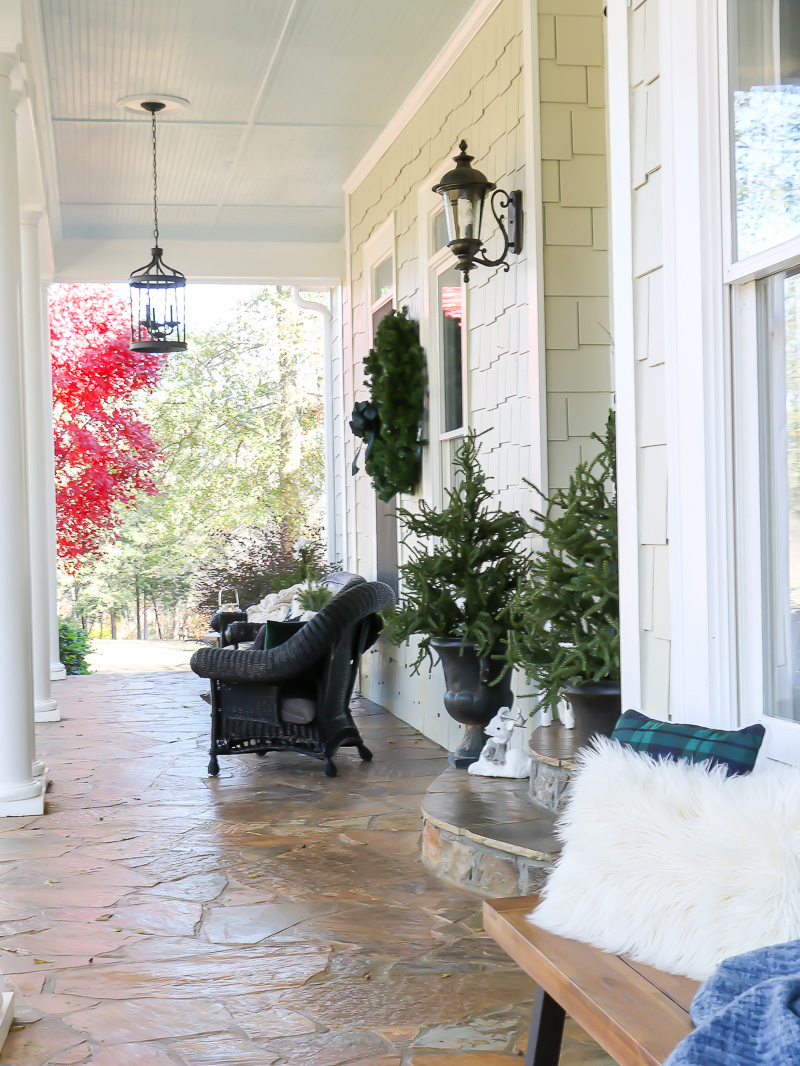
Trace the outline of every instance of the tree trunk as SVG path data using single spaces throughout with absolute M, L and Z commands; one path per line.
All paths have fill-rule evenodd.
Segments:
M 138 574 L 135 577 L 135 588 L 136 610 L 136 628 L 137 640 L 142 640 L 142 634 L 141 615 L 140 594 L 139 579 Z
M 112 640 L 117 640 L 116 625 L 116 612 L 112 609 L 110 612 L 110 631 Z
M 161 624 L 159 615 L 155 599 L 151 599 L 152 605 L 157 627 L 158 637 L 159 640 L 163 639 Z

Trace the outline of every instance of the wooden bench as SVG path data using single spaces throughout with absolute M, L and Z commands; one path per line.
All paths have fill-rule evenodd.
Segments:
M 536 896 L 485 901 L 483 908 L 485 930 L 537 984 L 525 1066 L 557 1066 L 560 1058 L 565 1019 L 567 1013 L 621 1066 L 660 1066 L 682 1038 L 693 1030 L 688 1008 L 699 983 L 660 971 L 544 931 L 525 920 L 538 901 Z

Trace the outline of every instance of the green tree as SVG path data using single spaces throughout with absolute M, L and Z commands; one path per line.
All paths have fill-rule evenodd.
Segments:
M 287 556 L 287 573 L 297 567 L 290 549 L 300 533 L 320 525 L 324 512 L 324 456 L 321 339 L 318 317 L 295 306 L 285 289 L 265 288 L 239 305 L 230 322 L 194 339 L 186 352 L 172 355 L 157 388 L 142 405 L 142 415 L 164 455 L 157 495 L 140 499 L 136 508 L 121 515 L 116 537 L 106 545 L 99 559 L 64 586 L 75 614 L 85 629 L 105 619 L 125 618 L 132 633 L 141 636 L 145 611 L 163 637 L 178 635 L 191 628 L 193 611 L 202 605 L 204 616 L 225 576 L 247 570 L 243 602 L 266 583 L 276 552 L 265 551 L 264 538 L 272 543 L 278 530 Z
M 324 486 L 324 438 L 319 325 L 315 316 L 294 306 L 284 288 L 263 288 L 255 297 L 242 303 L 232 322 L 195 340 L 186 352 L 174 355 L 145 410 L 166 461 L 161 488 L 184 528 L 216 532 L 284 520 L 292 534 L 299 533 L 310 512 L 321 512 L 321 497 Z

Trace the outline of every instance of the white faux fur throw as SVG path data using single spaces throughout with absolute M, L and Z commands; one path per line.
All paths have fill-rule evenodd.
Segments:
M 565 846 L 530 920 L 550 932 L 585 942 L 611 953 L 624 954 L 668 972 L 704 980 L 725 958 L 768 945 L 800 939 L 800 770 L 777 766 L 753 774 L 727 778 L 722 767 L 709 771 L 704 765 L 653 759 L 604 738 L 581 755 L 581 767 L 557 833 Z

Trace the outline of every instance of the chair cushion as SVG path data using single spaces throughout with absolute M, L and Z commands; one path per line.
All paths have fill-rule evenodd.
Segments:
M 723 766 L 728 776 L 749 773 L 753 770 L 765 732 L 764 725 L 758 724 L 733 731 L 712 729 L 686 724 L 654 720 L 635 710 L 628 710 L 620 717 L 611 737 L 632 750 L 645 753 L 654 758 L 681 760 L 693 762 L 707 762 L 712 766 Z
M 281 699 L 279 711 L 281 719 L 286 723 L 299 724 L 310 724 L 316 718 L 316 702 L 312 699 L 307 699 L 296 697 Z

